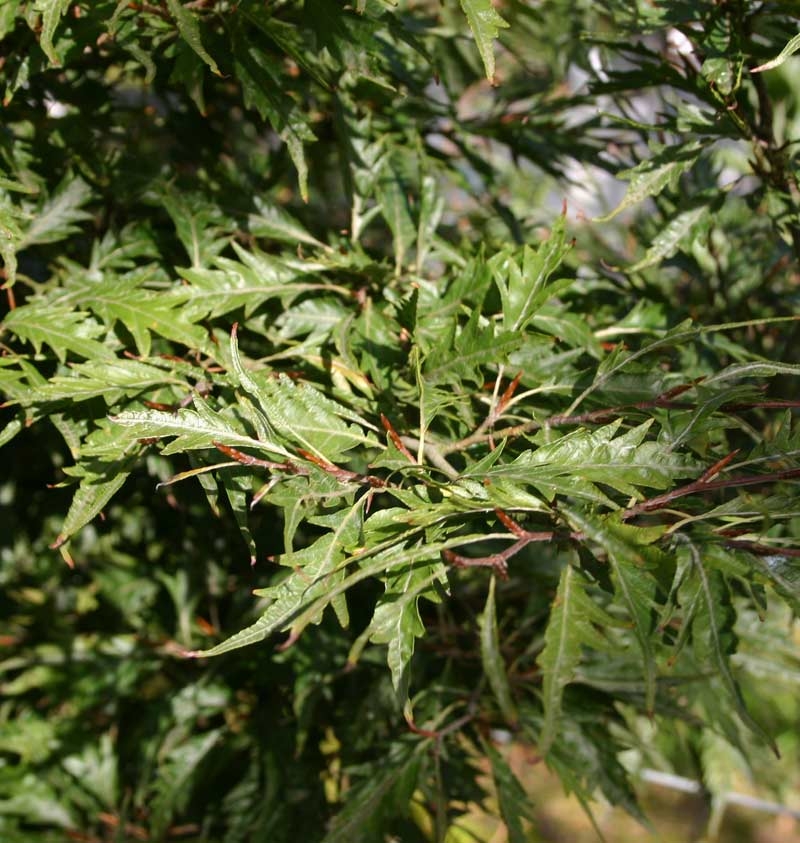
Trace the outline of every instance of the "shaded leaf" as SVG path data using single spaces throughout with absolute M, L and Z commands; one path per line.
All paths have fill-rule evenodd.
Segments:
M 596 218 L 595 222 L 605 222 L 613 218 L 626 209 L 638 204 L 647 198 L 658 195 L 669 185 L 675 182 L 680 175 L 688 170 L 694 165 L 703 149 L 703 145 L 698 142 L 691 142 L 679 149 L 669 148 L 642 162 L 635 167 L 618 173 L 617 176 L 630 182 L 627 192 L 617 207 L 603 217 Z
M 736 640 L 733 629 L 736 617 L 727 583 L 718 570 L 708 570 L 697 547 L 691 543 L 682 545 L 679 552 L 688 553 L 692 562 L 692 576 L 686 586 L 685 603 L 697 606 L 691 617 L 691 633 L 693 650 L 700 664 L 713 668 L 742 722 L 753 732 L 773 748 L 777 756 L 777 749 L 773 740 L 761 725 L 753 719 L 746 707 L 738 684 L 732 672 L 729 657 L 735 648 Z
M 588 581 L 584 575 L 571 564 L 567 564 L 563 569 L 545 633 L 545 645 L 537 660 L 543 674 L 542 696 L 544 709 L 544 719 L 538 739 L 539 751 L 543 754 L 548 753 L 562 726 L 562 701 L 565 687 L 574 680 L 576 669 L 580 663 L 582 646 L 597 646 L 599 635 L 593 624 L 612 627 L 615 623 L 592 599 L 587 592 Z
M 530 798 L 521 785 L 519 780 L 501 754 L 490 744 L 486 743 L 485 746 L 491 767 L 493 781 L 496 789 L 501 817 L 506 827 L 508 838 L 508 843 L 527 843 L 529 837 L 525 832 L 522 819 L 534 820 L 533 807 Z
M 419 601 L 422 596 L 433 602 L 441 602 L 440 592 L 437 587 L 446 588 L 447 582 L 446 569 L 440 561 L 433 564 L 411 566 L 392 575 L 387 580 L 385 593 L 379 600 L 368 629 L 372 643 L 388 645 L 387 659 L 394 687 L 404 705 L 407 701 L 409 664 L 414 651 L 415 639 L 424 635 L 425 629 L 419 613 Z
M 373 841 L 379 838 L 382 821 L 385 815 L 393 816 L 406 813 L 411 796 L 415 788 L 422 758 L 421 751 L 427 742 L 420 742 L 414 747 L 398 746 L 371 771 L 364 784 L 354 789 L 348 796 L 347 804 L 334 819 L 322 843 L 358 843 L 362 841 Z
M 31 246 L 56 242 L 63 240 L 81 230 L 76 224 L 91 218 L 91 214 L 82 208 L 92 198 L 92 191 L 88 184 L 80 177 L 64 179 L 52 195 L 46 198 L 35 214 L 30 224 L 25 230 L 17 248 L 18 252 Z
M 710 207 L 706 205 L 701 205 L 683 212 L 671 219 L 667 225 L 656 237 L 642 259 L 626 269 L 630 272 L 637 272 L 659 263 L 664 259 L 674 255 L 682 243 L 697 225 L 705 221 L 710 212 Z
M 500 649 L 495 601 L 495 579 L 494 574 L 491 579 L 485 607 L 480 622 L 480 644 L 483 669 L 501 712 L 508 724 L 513 726 L 517 721 L 517 712 L 512 696 L 506 668 Z
M 567 511 L 572 526 L 599 544 L 606 550 L 611 568 L 615 591 L 633 622 L 635 635 L 641 652 L 641 663 L 644 675 L 645 699 L 646 710 L 650 713 L 654 712 L 657 672 L 652 639 L 655 625 L 655 597 L 657 582 L 650 568 L 646 546 L 656 539 L 661 531 L 648 531 L 621 524 L 617 518 L 608 517 L 601 520 L 573 509 Z
M 65 519 L 54 545 L 56 547 L 63 545 L 70 537 L 101 513 L 105 506 L 124 484 L 131 470 L 126 463 L 111 463 L 98 465 L 94 470 L 79 466 L 75 471 L 65 470 L 69 473 L 76 473 L 81 477 L 80 484 L 74 495 Z

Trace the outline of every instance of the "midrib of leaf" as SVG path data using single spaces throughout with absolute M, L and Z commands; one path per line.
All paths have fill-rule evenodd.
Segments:
M 165 412 L 156 410 L 147 411 L 126 411 L 111 418 L 114 423 L 127 427 L 142 426 L 141 438 L 153 436 L 160 438 L 186 436 L 196 436 L 202 434 L 209 436 L 209 444 L 203 447 L 211 448 L 213 439 L 223 440 L 227 443 L 250 447 L 289 459 L 294 456 L 276 443 L 257 440 L 237 432 L 225 424 L 223 420 L 213 425 L 207 422 L 195 411 L 180 410 L 176 413 Z

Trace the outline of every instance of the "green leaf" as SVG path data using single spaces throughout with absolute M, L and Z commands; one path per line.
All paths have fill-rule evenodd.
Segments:
M 210 649 L 191 653 L 193 657 L 212 657 L 263 641 L 275 632 L 291 628 L 291 640 L 295 639 L 309 623 L 319 622 L 326 607 L 344 593 L 343 587 L 337 592 L 335 587 L 340 584 L 344 571 L 339 569 L 345 557 L 344 548 L 348 545 L 347 536 L 349 532 L 359 529 L 367 498 L 363 497 L 351 507 L 336 513 L 334 529 L 303 550 L 289 554 L 287 560 L 292 567 L 292 573 L 277 585 L 256 592 L 270 600 L 270 604 L 256 622 Z M 314 609 L 298 621 L 299 613 L 313 604 Z
M 130 462 L 101 463 L 95 467 L 90 467 L 83 463 L 67 473 L 76 473 L 81 477 L 80 484 L 74 495 L 67 514 L 53 547 L 59 547 L 66 543 L 75 533 L 99 515 L 109 501 L 124 484 L 130 473 Z
M 436 179 L 430 175 L 425 175 L 422 180 L 419 211 L 417 227 L 415 270 L 421 272 L 425 264 L 427 256 L 435 241 L 436 235 L 445 207 L 445 198 L 439 195 Z
M 446 383 L 458 384 L 462 381 L 477 384 L 483 384 L 483 367 L 507 362 L 509 355 L 523 344 L 524 338 L 520 333 L 507 331 L 497 334 L 493 326 L 480 327 L 480 315 L 476 308 L 465 328 L 456 336 L 452 345 L 443 342 L 425 358 L 423 370 L 425 380 L 431 385 Z
M 164 370 L 139 361 L 115 358 L 101 361 L 90 360 L 73 366 L 69 375 L 56 375 L 18 399 L 23 406 L 35 405 L 41 402 L 68 400 L 76 402 L 102 397 L 108 405 L 116 404 L 124 396 L 133 396 L 143 392 L 157 389 L 170 382 L 183 385 L 188 391 L 188 386 L 178 379 L 171 378 Z
M 225 731 L 221 728 L 195 734 L 168 750 L 159 761 L 155 793 L 151 798 L 149 808 L 152 815 L 152 833 L 157 838 L 163 838 L 174 816 L 180 815 L 190 801 L 200 766 L 223 737 Z
M 109 347 L 94 339 L 104 333 L 103 328 L 95 322 L 87 312 L 75 311 L 70 307 L 39 301 L 34 301 L 10 311 L 2 324 L 2 328 L 31 343 L 38 354 L 45 345 L 50 347 L 58 359 L 63 362 L 69 352 L 87 359 L 114 359 L 113 351 Z
M 480 644 L 483 669 L 501 712 L 507 724 L 514 726 L 518 720 L 516 708 L 512 696 L 506 668 L 500 649 L 495 601 L 495 579 L 494 574 L 491 578 L 485 606 L 480 622 Z
M 58 740 L 55 725 L 40 717 L 30 709 L 16 720 L 3 722 L 0 726 L 0 751 L 18 756 L 21 762 L 40 764 L 48 759 L 58 747 Z
M 790 57 L 800 50 L 800 32 L 792 37 L 780 53 L 770 61 L 751 69 L 750 73 L 758 73 L 773 69 L 781 65 Z
M 270 425 L 282 435 L 318 457 L 333 464 L 354 447 L 376 443 L 373 437 L 366 435 L 354 424 L 349 424 L 344 419 L 361 421 L 352 411 L 325 396 L 307 383 L 296 384 L 284 375 L 280 375 L 276 378 L 246 371 L 239 356 L 236 335 L 232 334 L 231 351 L 235 372 L 243 388 L 256 399 Z
M 249 525 L 249 518 L 248 495 L 252 490 L 252 479 L 249 473 L 224 471 L 219 473 L 220 481 L 224 489 L 241 534 L 249 550 L 249 560 L 251 567 L 257 563 L 257 547 Z
M 682 212 L 669 221 L 667 225 L 656 237 L 642 259 L 626 269 L 627 272 L 637 272 L 657 264 L 676 253 L 681 244 L 694 229 L 702 223 L 706 221 L 710 213 L 710 205 L 704 204 Z
M 281 67 L 274 57 L 268 54 L 247 36 L 243 35 L 234 39 L 234 51 L 236 74 L 241 84 L 245 106 L 256 109 L 262 118 L 268 120 L 286 144 L 297 171 L 302 200 L 308 202 L 308 189 L 307 184 L 308 172 L 304 149 L 304 142 L 313 141 L 315 137 L 305 116 L 296 106 L 295 102 L 283 89 L 281 82 Z
M 542 696 L 544 711 L 544 719 L 538 741 L 539 752 L 543 755 L 548 753 L 561 728 L 562 714 L 562 700 L 565 687 L 574 680 L 583 646 L 597 646 L 599 634 L 594 626 L 594 622 L 604 627 L 615 625 L 613 621 L 592 599 L 587 592 L 588 581 L 584 575 L 570 563 L 563 569 L 545 633 L 545 645 L 537 660 L 543 674 Z
M 552 433 L 547 435 L 548 442 L 533 450 L 524 451 L 513 462 L 494 466 L 486 472 L 488 477 L 522 482 L 535 487 L 550 500 L 557 494 L 570 495 L 599 503 L 611 503 L 606 495 L 598 488 L 598 484 L 610 487 L 625 495 L 638 496 L 640 487 L 667 489 L 677 478 L 691 475 L 697 469 L 693 461 L 682 454 L 669 451 L 657 442 L 644 440 L 654 421 L 648 421 L 616 437 L 621 425 L 619 420 L 593 431 L 579 429 L 554 439 Z
M 138 353 L 145 357 L 150 355 L 152 335 L 156 334 L 192 349 L 202 349 L 209 353 L 213 353 L 205 329 L 195 324 L 198 317 L 186 308 L 186 302 L 192 293 L 186 287 L 165 291 L 153 291 L 142 288 L 152 270 L 136 270 L 124 276 L 109 275 L 100 282 L 86 284 L 85 291 L 87 304 L 110 328 L 119 320 L 133 337 Z
M 406 258 L 416 238 L 417 233 L 409 206 L 408 189 L 399 172 L 398 155 L 386 156 L 382 173 L 376 184 L 376 195 L 381 204 L 381 211 L 391 231 L 393 239 L 393 251 L 395 266 L 395 274 L 399 275 L 406 264 Z
M 256 197 L 254 201 L 257 213 L 251 213 L 248 218 L 248 229 L 253 236 L 267 238 L 295 246 L 300 243 L 326 250 L 331 249 L 313 236 L 294 218 L 281 206 L 268 204 L 260 197 Z
M 10 287 L 15 283 L 17 266 L 17 252 L 23 239 L 25 223 L 30 219 L 30 215 L 0 192 L 0 256 L 3 260 L 6 279 L 5 286 Z M 0 177 L 0 188 L 7 191 L 35 192 L 25 185 Z
M 117 759 L 114 749 L 112 737 L 109 733 L 104 733 L 97 744 L 91 744 L 85 747 L 81 753 L 69 756 L 63 760 L 63 766 L 75 779 L 83 789 L 91 793 L 102 807 L 113 811 L 117 803 L 118 793 Z
M 231 238 L 228 229 L 230 222 L 211 199 L 203 194 L 178 191 L 171 185 L 158 184 L 153 191 L 152 199 L 165 209 L 175 225 L 176 232 L 188 254 L 193 268 L 201 268 L 207 266 L 229 245 Z
M 385 815 L 394 816 L 407 813 L 409 801 L 416 787 L 422 757 L 421 752 L 427 745 L 427 741 L 421 741 L 411 748 L 407 745 L 398 746 L 374 768 L 363 784 L 348 793 L 347 804 L 334 819 L 322 843 L 369 843 L 384 838 L 380 831 Z
M 742 722 L 755 734 L 773 748 L 777 756 L 778 752 L 774 741 L 761 725 L 748 712 L 738 684 L 731 670 L 729 655 L 735 649 L 736 641 L 733 629 L 736 617 L 727 584 L 722 574 L 717 570 L 708 570 L 699 550 L 693 543 L 684 542 L 679 549 L 679 553 L 688 553 L 692 562 L 692 577 L 686 587 L 685 604 L 697 606 L 692 616 L 691 625 L 692 646 L 700 666 L 713 668 Z
M 288 308 L 294 298 L 303 293 L 324 290 L 341 293 L 341 288 L 319 280 L 313 281 L 309 279 L 313 272 L 319 277 L 328 268 L 316 262 L 276 257 L 260 253 L 252 253 L 237 249 L 245 262 L 236 261 L 228 258 L 218 258 L 214 261 L 218 269 L 196 268 L 179 268 L 179 273 L 191 284 L 189 296 L 184 304 L 185 318 L 192 322 L 208 317 L 217 317 L 243 308 L 246 318 L 271 299 L 280 299 L 284 308 Z
M 425 628 L 419 613 L 419 599 L 424 597 L 433 602 L 440 602 L 441 598 L 436 586 L 447 588 L 447 572 L 441 561 L 436 563 L 412 566 L 392 574 L 387 580 L 385 593 L 378 602 L 368 630 L 372 643 L 388 645 L 387 659 L 394 687 L 403 704 L 407 704 L 409 679 L 408 675 L 409 665 L 414 652 L 415 639 L 424 636 Z
M 91 214 L 82 208 L 92 197 L 92 190 L 86 182 L 79 177 L 64 179 L 52 195 L 46 198 L 33 217 L 32 221 L 25 231 L 16 251 L 21 251 L 31 246 L 58 242 L 80 231 L 78 223 L 91 219 Z
M 216 76 L 223 76 L 213 58 L 208 53 L 203 45 L 197 15 L 193 12 L 186 9 L 179 0 L 166 0 L 167 7 L 175 20 L 181 37 L 191 48 L 209 67 Z
M 216 441 L 237 448 L 252 448 L 266 454 L 286 459 L 293 456 L 275 442 L 256 439 L 242 432 L 239 421 L 232 415 L 213 411 L 199 396 L 194 395 L 194 409 L 182 408 L 174 413 L 157 410 L 125 411 L 110 419 L 116 425 L 124 428 L 128 440 L 174 438 L 162 453 L 167 454 L 202 448 L 213 448 Z
M 506 827 L 508 843 L 527 843 L 530 839 L 523 826 L 522 819 L 534 820 L 534 809 L 529 796 L 524 789 L 504 758 L 491 744 L 484 743 L 491 767 L 493 781 L 496 789 L 501 817 Z
M 651 543 L 661 531 L 647 531 L 621 523 L 616 515 L 600 519 L 573 509 L 565 509 L 571 524 L 577 531 L 581 531 L 604 548 L 611 566 L 615 592 L 633 621 L 635 636 L 641 652 L 641 661 L 645 686 L 645 708 L 648 713 L 653 714 L 655 703 L 657 671 L 652 640 L 655 623 L 655 597 L 657 582 L 650 570 L 652 564 L 648 558 L 647 544 Z
M 493 47 L 493 40 L 499 36 L 499 29 L 508 27 L 508 23 L 497 13 L 490 0 L 460 0 L 461 7 L 466 17 L 481 57 L 487 78 L 490 82 L 494 82 L 495 72 L 495 61 Z
M 632 816 L 647 826 L 646 820 L 639 806 L 627 772 L 618 759 L 627 746 L 614 739 L 614 726 L 619 725 L 616 715 L 596 705 L 597 698 L 590 698 L 581 704 L 572 704 L 564 713 L 560 732 L 547 758 L 548 764 L 556 771 L 567 790 L 574 792 L 602 842 L 603 837 L 592 813 L 590 804 L 599 790 L 611 804 L 621 806 Z
M 61 18 L 68 10 L 71 4 L 71 0 L 36 0 L 33 8 L 42 14 L 42 24 L 40 36 L 40 45 L 53 66 L 61 66 L 61 61 L 53 46 L 53 37 L 57 26 Z
M 568 280 L 550 282 L 550 278 L 571 248 L 571 244 L 566 241 L 565 220 L 563 214 L 556 221 L 547 240 L 535 249 L 527 245 L 522 249 L 521 261 L 509 250 L 499 253 L 490 260 L 489 264 L 503 303 L 503 319 L 506 330 L 516 332 L 525 328 L 542 306 L 572 282 Z
M 626 209 L 638 204 L 647 198 L 660 194 L 668 185 L 676 183 L 679 176 L 693 167 L 704 147 L 702 143 L 695 141 L 686 144 L 677 150 L 673 147 L 665 149 L 649 159 L 628 170 L 621 171 L 616 175 L 630 182 L 626 195 L 615 209 L 605 216 L 596 218 L 594 222 L 607 222 Z

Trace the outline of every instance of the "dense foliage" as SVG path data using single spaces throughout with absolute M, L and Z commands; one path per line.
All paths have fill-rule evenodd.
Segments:
M 507 760 L 506 744 L 528 746 L 588 808 L 600 796 L 638 816 L 637 773 L 649 766 L 703 780 L 713 804 L 748 770 L 781 801 L 797 785 L 800 431 L 798 426 L 800 206 L 798 182 L 800 13 L 794 3 L 745 0 L 462 1 L 457 4 L 333 0 L 96 2 L 6 0 L 0 7 L 4 127 L 0 133 L 0 238 L 6 307 L 0 326 L 1 443 L 0 830 L 3 840 L 375 841 L 488 840 L 503 823 L 510 843 L 537 839 L 537 809 Z M 469 825 L 477 803 L 489 825 Z

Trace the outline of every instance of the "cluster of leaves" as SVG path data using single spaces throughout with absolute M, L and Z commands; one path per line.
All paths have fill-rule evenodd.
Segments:
M 800 18 L 782 3 L 563 3 L 461 1 L 462 9 L 310 0 L 300 3 L 18 1 L 0 10 L 6 124 L 0 139 L 0 230 L 8 310 L 1 324 L 2 443 L 12 468 L 0 491 L 6 506 L 0 561 L 10 653 L 0 667 L 0 827 L 6 840 L 75 839 L 320 840 L 440 840 L 466 832 L 468 805 L 488 798 L 513 843 L 522 843 L 535 812 L 500 749 L 497 735 L 529 743 L 587 808 L 598 793 L 640 817 L 632 779 L 639 764 L 672 765 L 692 774 L 698 756 L 711 793 L 723 792 L 719 771 L 733 754 L 758 765 L 768 747 L 789 749 L 800 713 L 752 691 L 763 676 L 796 689 L 797 654 L 775 645 L 798 611 L 800 434 L 797 424 L 798 121 L 785 34 Z M 628 179 L 619 205 L 591 226 L 557 211 L 565 191 L 582 212 L 578 181 Z M 657 754 L 677 730 L 693 752 Z

